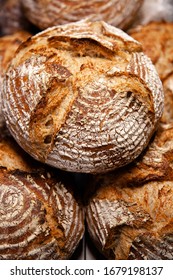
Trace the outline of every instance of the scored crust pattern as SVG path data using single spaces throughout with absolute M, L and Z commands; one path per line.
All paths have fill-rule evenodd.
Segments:
M 68 259 L 74 251 L 83 235 L 84 230 L 83 219 L 84 219 L 82 210 L 72 195 L 61 182 L 54 182 L 50 184 L 47 182 L 52 180 L 50 178 L 50 173 L 40 174 L 28 173 L 16 171 L 9 173 L 11 172 L 0 171 L 0 238 L 1 242 L 0 247 L 0 259 Z
M 173 201 L 173 174 L 172 170 L 173 150 L 173 143 L 172 138 L 173 128 L 171 124 L 166 126 L 160 126 L 153 141 L 149 145 L 145 153 L 127 167 L 111 173 L 94 176 L 88 186 L 92 193 L 90 194 L 86 203 L 86 217 L 88 230 L 93 241 L 100 251 L 109 259 L 137 259 L 141 260 L 148 259 L 152 259 L 156 260 L 173 258 L 173 217 L 172 213 Z
M 6 74 L 4 81 L 3 109 L 7 124 L 11 132 L 21 146 L 35 158 L 49 164 L 69 171 L 93 173 L 104 172 L 126 164 L 136 158 L 146 146 L 157 125 L 163 110 L 163 91 L 161 82 L 152 63 L 142 52 L 140 44 L 122 31 L 103 22 L 96 22 L 82 21 L 77 23 L 54 27 L 41 32 L 21 45 Z

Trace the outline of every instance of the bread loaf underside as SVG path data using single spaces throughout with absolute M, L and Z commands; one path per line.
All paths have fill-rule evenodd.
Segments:
M 126 164 L 138 156 L 147 144 L 163 111 L 163 93 L 162 86 L 155 69 L 150 60 L 142 53 L 140 44 L 121 31 L 110 26 L 103 22 L 91 23 L 85 21 L 74 24 L 51 28 L 35 36 L 22 45 L 17 55 L 7 73 L 4 84 L 4 112 L 9 129 L 20 145 L 34 157 L 49 164 L 69 171 L 94 173 L 107 171 Z

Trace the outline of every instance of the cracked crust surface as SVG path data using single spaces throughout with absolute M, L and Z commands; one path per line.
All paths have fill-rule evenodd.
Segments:
M 0 254 L 0 259 L 68 259 L 72 255 L 83 235 L 84 229 L 83 214 L 82 210 L 72 194 L 60 180 L 59 183 L 57 179 L 50 178 L 50 173 L 42 173 L 38 174 L 21 172 L 17 171 L 12 173 L 0 171 L 0 210 L 1 214 L 0 221 L 0 226 L 1 230 L 0 235 L 1 239 Z
M 168 123 L 173 121 L 173 109 L 172 111 L 173 103 L 173 58 L 172 60 L 173 54 L 173 22 L 153 22 L 147 24 L 143 26 L 139 26 L 131 30 L 129 30 L 129 34 L 135 39 L 139 41 L 143 45 L 143 50 L 152 61 L 155 66 L 163 85 L 165 97 L 164 106 L 164 111 L 161 120 L 164 123 Z
M 83 236 L 84 232 L 84 213 L 79 198 L 75 193 L 74 184 L 69 176 L 56 170 L 56 174 L 52 169 L 49 169 L 30 158 L 17 144 L 12 138 L 1 133 L 0 142 L 0 238 L 1 242 L 0 247 L 0 259 L 12 260 L 19 259 L 69 259 L 75 250 Z
M 92 173 L 107 171 L 126 164 L 138 156 L 146 146 L 157 125 L 163 110 L 163 94 L 161 82 L 151 61 L 142 53 L 140 44 L 122 31 L 103 22 L 96 22 L 83 21 L 75 23 L 50 28 L 32 37 L 19 48 L 17 55 L 13 60 L 4 80 L 4 97 L 3 106 L 7 124 L 11 132 L 20 145 L 35 158 L 56 167 L 70 171 Z
M 109 259 L 154 259 L 156 260 L 173 258 L 173 247 L 172 243 L 173 229 L 173 217 L 172 213 L 173 201 L 173 141 L 172 142 L 173 129 L 172 125 L 159 127 L 155 137 L 146 150 L 138 159 L 125 168 L 120 169 L 119 171 L 93 177 L 90 187 L 93 194 L 90 194 L 86 210 L 87 223 L 90 234 L 94 242 L 101 252 Z

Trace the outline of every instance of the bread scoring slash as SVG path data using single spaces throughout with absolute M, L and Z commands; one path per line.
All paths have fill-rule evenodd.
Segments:
M 158 73 L 163 85 L 164 93 L 164 111 L 161 120 L 164 123 L 169 123 L 173 121 L 173 109 L 172 111 L 173 105 L 173 58 L 172 60 L 173 54 L 173 22 L 156 22 L 152 22 L 147 24 L 143 26 L 139 26 L 130 30 L 129 31 L 129 35 L 133 37 L 134 39 L 139 41 L 142 44 L 144 53 L 150 57 Z M 152 42 L 152 38 L 155 38 L 154 42 Z
M 61 169 L 74 172 L 95 173 L 106 172 L 127 164 L 135 159 L 147 145 L 156 128 L 162 114 L 164 98 L 162 84 L 151 61 L 142 51 L 142 45 L 121 30 L 102 21 L 94 22 L 84 20 L 78 22 L 49 28 L 32 37 L 21 45 L 4 78 L 3 109 L 7 125 L 15 139 L 33 157 L 40 161 Z

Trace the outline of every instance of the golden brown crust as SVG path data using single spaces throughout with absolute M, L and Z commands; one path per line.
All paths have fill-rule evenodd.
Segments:
M 107 171 L 126 164 L 138 156 L 147 144 L 156 127 L 162 113 L 163 105 L 163 95 L 162 86 L 155 69 L 151 62 L 141 51 L 141 45 L 122 31 L 103 22 L 95 22 L 83 21 L 77 23 L 54 27 L 37 34 L 21 45 L 6 74 L 4 85 L 4 111 L 9 128 L 20 145 L 35 158 L 56 167 L 70 171 L 92 173 Z
M 31 35 L 31 34 L 26 31 L 22 30 L 17 32 L 16 32 L 13 34 L 0 37 L 0 43 L 1 65 L 1 72 L 5 72 L 7 68 L 17 49 L 20 45 L 23 42 L 28 39 Z
M 129 34 L 135 39 L 140 42 L 141 42 L 143 49 L 148 56 L 149 56 L 156 67 L 160 77 L 162 80 L 171 73 L 172 73 L 173 63 L 170 58 L 171 58 L 172 51 L 173 29 L 173 23 L 169 22 L 152 22 L 143 26 L 139 26 L 133 29 L 129 30 Z M 151 39 L 154 38 L 154 40 Z
M 30 38 L 31 34 L 25 31 L 18 31 L 12 35 L 8 35 L 1 37 L 0 38 L 0 127 L 1 129 L 4 125 L 4 121 L 5 123 L 2 113 L 1 96 L 2 86 L 3 88 L 2 82 L 4 75 L 8 67 L 11 60 L 14 56 L 15 53 L 17 49 L 23 41 L 25 41 L 29 36 Z
M 86 212 L 87 218 L 87 222 L 90 234 L 96 245 L 105 256 L 110 259 L 172 259 L 173 255 L 172 244 L 173 225 L 172 227 L 173 215 L 172 216 L 173 199 L 173 172 L 172 168 L 173 156 L 173 140 L 172 142 L 173 128 L 171 124 L 169 127 L 160 127 L 154 139 L 150 144 L 145 153 L 137 160 L 128 166 L 116 172 L 109 173 L 106 175 L 100 175 L 93 177 L 93 181 L 90 186 L 92 191 L 95 189 L 95 193 L 89 199 Z
M 173 62 L 172 58 L 173 54 L 173 22 L 153 22 L 143 26 L 139 26 L 129 31 L 129 34 L 135 39 L 142 43 L 143 49 L 146 54 L 150 57 L 155 66 L 162 81 L 164 89 L 165 97 L 165 109 L 162 118 L 162 122 L 166 123 L 167 122 L 173 121 L 173 114 L 172 110 L 173 98 Z
M 160 127 L 153 141 L 142 155 L 126 169 L 122 169 L 116 174 L 111 174 L 101 177 L 95 184 L 102 187 L 90 203 L 88 210 L 87 217 L 91 235 L 99 248 L 108 258 L 127 259 L 172 259 L 172 237 L 173 233 L 172 222 L 172 215 L 169 210 L 172 209 L 173 173 L 172 167 L 173 155 L 173 145 L 172 141 L 173 129 L 171 123 Z M 171 104 L 172 73 L 172 69 L 170 55 L 171 52 L 172 24 L 153 23 L 145 27 L 141 27 L 137 29 L 134 37 L 142 43 L 144 40 L 144 48 L 155 64 L 164 82 L 164 87 L 166 94 L 166 101 L 164 115 L 167 116 L 167 122 L 171 121 Z M 102 232 L 102 237 L 98 235 L 98 230 L 102 220 L 99 216 L 105 216 L 105 233 Z M 136 224 L 142 217 L 145 222 L 143 225 L 136 228 Z M 160 43 L 160 37 L 165 44 L 165 48 L 162 47 L 163 52 L 159 49 Z M 150 36 L 156 38 L 158 49 L 153 43 Z M 112 208 L 106 216 L 107 207 Z M 118 215 L 121 211 L 122 217 L 118 219 Z M 152 34 L 153 29 L 157 34 Z M 92 213 L 95 213 L 95 221 Z M 169 32 L 165 32 L 168 27 Z M 136 205 L 137 209 L 133 206 Z
M 81 20 L 87 18 L 91 21 L 96 21 L 103 20 L 110 24 L 123 29 L 127 28 L 133 20 L 143 1 L 144 0 L 123 0 L 119 1 L 115 0 L 98 1 L 96 0 L 70 1 L 63 0 L 59 1 L 54 0 L 48 1 L 38 0 L 40 1 L 25 0 L 21 1 L 24 8 L 25 14 L 28 19 L 41 29 L 44 29 L 51 26 L 60 25 Z
M 25 152 L 16 142 L 10 134 L 10 133 L 7 128 L 4 127 L 0 129 L 0 168 L 7 170 L 8 172 L 12 172 L 18 170 L 25 172 L 38 172 L 38 173 L 44 169 L 43 165 L 36 161 Z

